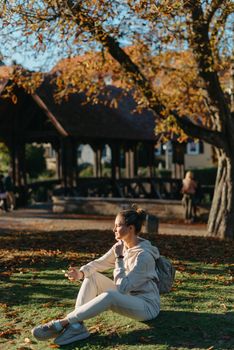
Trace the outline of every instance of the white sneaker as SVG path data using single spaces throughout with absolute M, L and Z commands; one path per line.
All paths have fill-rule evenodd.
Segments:
M 85 339 L 89 337 L 91 335 L 90 334 L 84 324 L 78 323 L 76 324 L 69 324 L 59 336 L 58 335 L 54 341 L 55 344 L 60 345 L 66 345 L 76 341 Z
M 40 325 L 32 329 L 31 334 L 38 340 L 43 341 L 48 340 L 48 339 L 57 337 L 60 332 L 61 334 L 61 329 L 59 332 L 56 328 L 54 324 L 54 321 L 51 321 L 45 324 L 41 325 Z

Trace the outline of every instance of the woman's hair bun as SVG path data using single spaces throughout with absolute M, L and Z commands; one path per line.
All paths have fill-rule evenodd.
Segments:
M 135 204 L 133 204 L 132 207 L 137 213 L 139 217 L 139 219 L 143 222 L 144 222 L 146 218 L 146 214 L 147 215 L 145 210 L 141 208 L 137 208 L 139 207 Z
M 133 204 L 129 209 L 125 209 L 121 211 L 120 211 L 118 215 L 122 216 L 124 220 L 124 222 L 127 226 L 132 225 L 136 226 L 135 227 L 135 230 L 137 234 L 140 232 L 143 224 L 146 219 L 146 211 L 141 208 L 138 208 L 136 204 Z

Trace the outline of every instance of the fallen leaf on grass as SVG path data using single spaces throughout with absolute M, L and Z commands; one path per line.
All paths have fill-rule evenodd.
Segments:
M 177 265 L 176 270 L 180 272 L 186 271 L 186 267 L 182 265 L 178 266 Z
M 6 327 L 10 328 L 8 327 L 13 327 L 14 325 L 14 321 L 10 321 L 12 322 L 5 323 L 4 326 L 4 327 L 8 328 Z
M 153 337 L 143 337 L 143 336 L 139 338 L 139 341 L 142 343 L 150 343 L 152 339 L 151 338 Z
M 67 304 L 65 303 L 57 303 L 56 306 L 59 307 L 67 307 Z
M 4 309 L 8 308 L 8 305 L 5 303 L 0 303 L 0 308 L 4 308 Z
M 44 304 L 42 304 L 42 307 L 45 308 L 51 308 L 49 307 L 53 306 L 54 303 L 51 301 L 49 302 L 48 302 Z
M 32 341 L 28 338 L 25 338 L 24 341 L 25 343 L 30 344 L 31 342 Z
M 94 325 L 96 326 L 89 327 L 89 332 L 92 333 L 100 332 L 101 327 L 98 325 Z
M 21 332 L 19 329 L 7 329 L 7 330 L 0 332 L 0 338 L 11 338 L 13 335 L 18 334 Z
M 18 317 L 18 312 L 16 311 L 8 311 L 10 312 L 6 312 L 5 316 L 9 318 L 14 318 Z
M 225 310 L 227 310 L 227 308 L 226 304 L 222 303 L 221 305 L 220 303 L 220 307 L 221 307 Z
M 10 278 L 12 274 L 12 272 L 1 272 L 0 274 L 0 278 Z
M 184 284 L 184 282 L 180 280 L 176 280 L 175 283 L 176 286 Z
M 224 285 L 229 286 L 227 285 L 232 285 L 234 281 L 233 277 L 231 276 L 229 280 L 224 281 Z
M 116 336 L 120 338 L 121 336 L 117 329 L 113 329 L 113 328 L 110 330 L 109 331 L 108 337 L 111 338 L 114 336 Z

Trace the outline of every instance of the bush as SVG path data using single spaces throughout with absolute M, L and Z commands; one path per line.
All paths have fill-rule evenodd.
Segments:
M 84 164 L 80 164 L 78 167 L 79 176 L 82 177 L 92 177 L 93 175 L 93 166 L 89 163 L 82 163 Z
M 102 164 L 102 176 L 105 177 L 111 177 L 111 164 L 107 162 L 106 162 Z
M 44 155 L 45 149 L 41 146 L 36 146 L 29 144 L 27 144 L 25 150 L 25 160 L 26 160 L 25 164 L 26 171 L 29 175 L 30 178 L 37 179 L 42 173 L 46 171 L 46 163 Z
M 0 172 L 5 173 L 8 171 L 10 164 L 10 156 L 9 151 L 7 147 L 4 143 L 0 143 Z
M 48 169 L 46 170 L 40 174 L 40 176 L 38 178 L 39 181 L 54 179 L 56 178 L 56 173 L 55 171 L 51 169 Z
M 156 169 L 156 176 L 162 178 L 171 178 L 172 174 L 171 170 L 163 169 Z

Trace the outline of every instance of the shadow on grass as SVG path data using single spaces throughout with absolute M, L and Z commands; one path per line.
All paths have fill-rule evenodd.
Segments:
M 19 219 L 30 219 L 32 218 L 39 219 L 64 220 L 68 220 L 66 219 L 73 220 L 86 220 L 111 221 L 113 222 L 115 218 L 115 215 L 104 215 L 106 214 L 101 215 L 89 214 L 67 213 L 57 213 L 53 212 L 52 207 L 53 207 L 52 203 L 45 204 L 41 203 L 42 204 L 36 204 L 24 209 L 22 208 L 16 210 L 16 211 L 4 213 L 5 218 L 6 217 L 15 217 Z
M 232 327 L 234 320 L 234 313 L 218 314 L 214 314 L 191 312 L 169 311 L 162 311 L 157 319 L 146 323 L 149 328 L 133 330 L 129 332 L 114 333 L 108 335 L 94 334 L 86 340 L 68 345 L 62 348 L 69 350 L 86 348 L 95 349 L 95 344 L 104 349 L 109 346 L 118 347 L 118 345 L 139 346 L 152 346 L 152 349 L 158 345 L 167 345 L 168 347 L 177 348 L 181 347 L 191 349 L 198 348 L 226 349 L 233 349 L 234 343 L 234 331 Z
M 71 252 L 82 253 L 95 253 L 100 255 L 107 251 L 115 242 L 113 234 L 110 230 L 85 230 L 69 231 L 47 232 L 35 232 L 11 230 L 0 230 L 0 252 L 5 249 L 9 251 L 13 250 L 26 251 L 38 250 L 43 249 L 48 251 L 53 250 L 59 250 L 63 253 Z M 226 263 L 233 262 L 234 241 L 221 241 L 207 237 L 183 236 L 175 235 L 171 236 L 165 235 L 159 235 L 154 237 L 143 234 L 144 237 L 151 240 L 153 244 L 157 245 L 162 255 L 170 257 L 171 259 L 186 260 L 194 262 L 196 261 L 208 263 Z
M 16 268 L 16 273 L 11 274 L 11 273 L 5 275 L 0 273 L 1 286 L 0 291 L 0 299 L 2 303 L 6 303 L 10 307 L 28 304 L 37 304 L 39 307 L 49 301 L 52 305 L 62 301 L 63 303 L 70 302 L 75 299 L 79 289 L 79 283 L 70 283 L 65 277 L 62 269 L 66 269 L 68 264 L 66 260 L 64 261 L 61 259 L 54 257 L 46 257 L 40 258 L 38 263 L 35 256 L 32 257 L 37 261 L 33 264 L 31 266 L 27 260 L 21 264 L 21 269 Z M 78 264 L 82 261 L 84 264 L 83 257 L 81 260 L 77 259 Z M 17 298 L 11 297 L 17 294 Z

